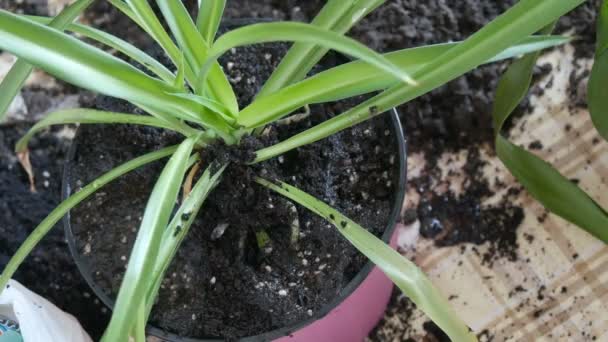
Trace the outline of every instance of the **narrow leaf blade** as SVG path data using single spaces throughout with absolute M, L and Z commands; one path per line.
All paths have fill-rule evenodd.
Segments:
M 177 118 L 198 123 L 208 128 L 213 128 L 226 139 L 231 139 L 231 127 L 217 116 L 205 114 L 200 104 L 170 94 L 179 91 L 171 85 L 149 76 L 123 61 L 111 55 L 63 33 L 5 11 L 0 10 L 0 48 L 5 49 L 57 77 L 80 87 L 132 102 L 137 105 L 142 104 L 154 110 L 151 112 L 173 125 L 179 125 Z
M 608 48 L 595 57 L 594 64 L 590 76 L 588 86 L 588 106 L 592 121 L 595 127 L 602 137 L 608 141 Z
M 138 48 L 127 42 L 117 37 L 92 27 L 75 23 L 68 26 L 67 30 L 81 35 L 114 49 L 130 58 L 145 67 L 163 80 L 168 83 L 174 83 L 175 75 L 159 62 L 154 59 Z M 51 18 L 32 16 L 26 16 L 30 19 L 39 23 L 46 24 L 50 22 Z
M 10 105 L 21 89 L 33 69 L 31 65 L 25 61 L 18 59 L 9 72 L 0 84 L 0 121 L 1 123 Z M 66 8 L 58 15 L 49 22 L 50 27 L 62 30 L 70 23 L 77 18 L 79 14 L 83 12 L 94 0 L 78 0 Z
M 179 0 L 158 0 L 156 1 L 164 16 L 186 59 L 189 69 L 196 73 L 203 66 L 208 54 L 209 44 L 204 40 L 182 2 Z M 238 111 L 238 105 L 236 96 L 227 78 L 218 63 L 214 63 L 211 67 L 209 78 L 206 84 L 211 96 L 229 109 L 231 113 L 235 115 Z M 196 83 L 190 83 L 198 90 Z M 194 79 L 191 77 L 188 79 L 192 82 Z M 198 91 L 196 91 L 200 95 L 205 95 Z
M 181 50 L 178 54 L 178 58 L 175 62 L 179 65 L 181 55 L 185 56 L 187 62 L 190 66 L 192 70 L 197 70 L 202 64 L 206 56 L 206 52 L 208 48 L 207 44 L 197 30 L 197 29 L 181 0 L 155 0 L 170 28 L 173 35 L 178 43 Z
M 46 128 L 54 125 L 71 124 L 79 123 L 82 124 L 127 124 L 142 125 L 163 128 L 171 130 L 176 129 L 163 121 L 150 116 L 138 115 L 101 111 L 81 108 L 58 111 L 48 114 L 45 118 L 34 125 L 17 143 L 15 149 L 16 153 L 22 153 L 26 151 L 28 143 L 35 134 Z
M 523 149 L 511 143 L 499 135 L 496 139 L 496 150 L 499 157 L 504 164 L 533 197 L 543 204 L 547 209 L 580 227 L 604 242 L 608 244 L 608 213 L 583 191 L 569 180 L 562 175 L 549 164 Z
M 321 201 L 294 187 L 282 182 L 274 183 L 258 178 L 257 182 L 303 206 L 332 223 L 343 236 L 347 239 L 362 253 L 378 266 L 394 283 L 454 341 L 477 341 L 476 337 L 460 319 L 452 309 L 450 304 L 416 265 L 398 253 L 364 228 Z
M 313 43 L 296 42 L 288 52 L 277 68 L 273 73 L 260 92 L 260 96 L 274 93 L 280 89 L 303 79 L 330 49 Z M 311 24 L 325 29 L 333 31 L 341 35 L 345 34 L 348 30 L 368 14 L 387 0 L 329 0 L 314 19 Z
M 196 138 L 190 138 L 181 143 L 161 173 L 153 189 L 147 204 L 136 240 L 132 250 L 116 301 L 111 320 L 102 340 L 107 341 L 126 341 L 133 326 L 133 317 L 136 317 L 137 310 L 145 304 L 147 284 L 146 277 L 152 271 L 157 259 L 158 251 L 163 233 L 167 226 L 187 168 L 190 155 L 196 142 Z
M 381 55 L 354 40 L 324 29 L 308 24 L 289 22 L 275 22 L 250 25 L 232 31 L 225 34 L 218 39 L 209 53 L 210 57 L 207 61 L 207 65 L 232 48 L 245 45 L 281 41 L 289 41 L 315 43 L 365 61 L 390 74 L 394 74 L 403 81 L 412 84 L 416 84 L 408 73 L 398 68 Z M 206 69 L 203 69 L 198 83 L 206 78 Z
M 493 116 L 495 127 L 497 155 L 504 164 L 533 197 L 543 204 L 547 209 L 586 230 L 603 241 L 608 243 L 608 213 L 583 191 L 561 174 L 549 164 L 524 149 L 513 144 L 501 135 L 501 129 L 508 118 L 527 93 L 532 79 L 533 72 L 539 53 L 535 52 L 527 55 L 516 61 L 509 67 L 499 82 L 493 110 Z M 552 31 L 554 23 L 541 30 L 544 34 Z
M 197 27 L 200 33 L 209 46 L 212 46 L 224 12 L 226 0 L 201 0 L 199 7 L 199 12 L 197 18 Z
M 362 61 L 355 61 L 329 69 L 269 95 L 259 97 L 239 114 L 238 123 L 246 128 L 255 128 L 277 120 L 297 109 L 308 104 L 335 101 L 350 97 L 386 89 L 400 82 L 394 76 L 383 73 L 374 66 Z M 461 43 L 447 43 L 401 50 L 384 54 L 388 60 L 403 70 L 415 72 L 448 50 Z M 487 61 L 488 63 L 514 57 L 526 53 L 562 44 L 569 41 L 568 37 L 552 36 L 532 36 L 509 48 Z
M 308 63 L 307 59 L 315 48 L 315 44 L 299 42 L 292 46 L 268 79 L 257 96 L 262 96 L 273 93 L 286 86 L 290 85 L 294 81 L 296 73 Z M 346 14 L 358 0 L 329 0 L 310 24 L 332 31 L 333 26 L 339 21 L 340 17 Z M 307 74 L 311 70 L 305 70 Z
M 547 25 L 574 8 L 584 2 L 584 0 L 521 0 L 506 12 L 495 19 L 462 43 L 436 58 L 413 74 L 413 78 L 418 82 L 418 86 L 400 85 L 394 86 L 348 111 L 320 124 L 278 144 L 258 151 L 258 157 L 256 161 L 264 160 L 298 147 L 327 137 L 337 132 L 360 123 L 388 110 L 427 93 L 467 72 Z
M 218 184 L 227 165 L 220 166 L 218 170 L 213 170 L 217 165 L 213 163 L 205 171 L 191 191 L 185 199 L 169 224 L 163 235 L 158 257 L 151 276 L 152 281 L 150 287 L 147 292 L 147 314 L 150 313 L 164 275 L 175 255 L 206 199 L 211 192 Z M 187 217 L 186 221 L 183 217 Z
M 607 84 L 608 80 L 608 1 L 603 1 L 598 17 L 597 30 L 597 45 L 594 64 L 591 73 L 588 85 L 588 105 L 593 124 L 603 138 L 608 141 L 608 88 Z

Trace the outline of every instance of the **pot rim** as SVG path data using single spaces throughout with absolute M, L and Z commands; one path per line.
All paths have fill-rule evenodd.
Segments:
M 319 310 L 310 318 L 293 325 L 277 329 L 254 336 L 241 338 L 240 341 L 247 342 L 267 341 L 286 336 L 307 326 L 318 320 L 322 319 L 351 295 L 368 276 L 375 266 L 372 262 L 368 261 L 357 274 L 340 292 L 334 299 Z M 393 205 L 386 228 L 381 239 L 388 244 L 392 236 L 399 218 L 405 195 L 407 176 L 407 144 L 397 110 L 393 108 L 390 112 L 391 127 L 394 134 L 395 142 L 399 156 L 399 176 Z M 76 264 L 79 271 L 96 296 L 112 311 L 114 302 L 93 279 L 90 267 L 78 251 L 70 222 L 71 210 L 63 218 L 64 229 L 71 256 Z M 170 333 L 149 324 L 146 329 L 149 334 L 172 342 L 191 342 L 224 341 L 216 338 L 204 338 L 200 339 L 180 336 L 176 334 Z M 68 158 L 65 164 L 62 179 L 62 201 L 71 195 L 71 189 L 69 179 L 70 174 L 68 165 L 73 160 L 76 150 L 76 143 L 74 139 L 68 153 Z

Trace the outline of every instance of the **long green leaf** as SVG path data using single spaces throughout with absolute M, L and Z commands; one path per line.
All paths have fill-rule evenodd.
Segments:
M 188 63 L 194 71 L 198 69 L 206 57 L 207 44 L 198 31 L 183 3 L 179 0 L 155 0 L 170 28 L 172 33 L 181 49 L 181 53 L 185 56 Z
M 145 327 L 146 323 L 145 306 L 141 304 L 137 312 L 136 322 L 133 335 L 134 337 L 134 342 L 146 342 L 146 336 Z
M 496 148 L 497 154 L 503 163 L 525 188 L 528 192 L 548 209 L 554 213 L 575 224 L 606 243 L 608 243 L 608 213 L 583 191 L 569 180 L 562 175 L 549 164 L 518 146 L 511 143 L 499 134 L 496 139 Z
M 68 31 L 73 32 L 103 44 L 120 52 L 145 67 L 166 82 L 172 84 L 176 76 L 162 64 L 138 48 L 127 42 L 117 37 L 92 27 L 80 24 L 71 24 L 65 29 Z M 39 23 L 46 24 L 52 19 L 46 17 L 26 16 L 30 19 Z
M 213 163 L 208 167 L 187 196 L 169 224 L 163 235 L 158 257 L 150 278 L 152 279 L 151 285 L 147 291 L 147 297 L 146 301 L 147 305 L 146 312 L 149 315 L 160 287 L 164 275 L 192 224 L 196 218 L 205 200 L 212 190 L 216 187 L 220 180 L 226 165 L 222 166 L 217 170 L 211 170 L 219 166 Z
M 2 122 L 10 105 L 21 89 L 34 68 L 25 61 L 18 59 L 11 69 L 0 84 L 0 122 Z M 78 0 L 66 8 L 58 15 L 49 22 L 50 27 L 61 30 L 65 29 L 65 27 L 79 16 L 94 0 Z
M 329 50 L 328 48 L 311 43 L 298 42 L 293 45 L 261 90 L 259 95 L 261 96 L 273 93 L 284 87 L 299 81 L 304 78 Z M 314 19 L 311 24 L 337 33 L 343 35 L 366 15 L 385 2 L 387 0 L 330 0 L 326 4 Z
M 385 0 L 358 0 L 348 13 L 341 18 L 331 30 L 342 35 L 349 31 L 352 27 L 362 19 L 381 5 L 387 1 Z M 317 46 L 307 58 L 307 63 L 303 67 L 296 71 L 293 80 L 295 82 L 304 79 L 310 70 L 325 56 L 328 51 L 326 48 Z
M 598 17 L 597 30 L 597 44 L 594 64 L 591 73 L 588 85 L 588 105 L 593 124 L 603 138 L 608 140 L 608 47 L 608 1 L 603 1 Z
M 77 108 L 53 112 L 37 123 L 17 142 L 15 149 L 16 153 L 21 153 L 25 151 L 30 140 L 35 134 L 48 127 L 53 125 L 72 124 L 78 123 L 83 124 L 129 124 L 150 126 L 168 129 L 178 131 L 176 128 L 159 119 L 149 116 L 101 111 L 81 108 Z
M 335 133 L 369 119 L 392 108 L 409 101 L 438 87 L 473 69 L 482 63 L 542 28 L 585 1 L 586 0 L 521 0 L 506 12 L 498 17 L 476 33 L 460 44 L 449 50 L 420 69 L 413 73 L 413 77 L 418 82 L 417 86 L 402 85 L 394 86 L 348 111 L 280 143 L 258 151 L 256 161 L 262 161 L 303 145 L 311 143 L 327 137 Z
M 229 108 L 225 107 L 222 103 L 197 95 L 189 93 L 173 93 L 172 96 L 180 97 L 200 104 L 214 113 L 222 117 L 226 121 L 230 123 L 234 123 L 236 121 L 233 117 Z
M 129 4 L 127 5 L 121 0 L 109 0 L 113 5 L 118 8 L 135 22 L 159 44 L 178 68 L 182 53 L 173 42 L 160 23 L 154 12 L 150 6 L 147 0 L 127 0 Z M 214 83 L 210 86 L 210 91 L 212 96 L 223 103 L 235 113 L 238 112 L 238 107 L 234 93 L 227 79 L 218 73 L 222 69 L 217 65 L 213 65 L 210 77 L 210 83 Z M 193 87 L 195 86 L 196 74 L 194 71 L 201 65 L 193 65 L 189 63 L 183 71 L 188 82 Z M 175 25 L 176 18 L 179 22 L 175 15 L 169 12 L 167 17 L 169 22 Z M 174 0 L 171 0 L 171 10 L 180 10 Z M 206 46 L 201 45 L 197 49 L 207 49 Z M 180 38 L 187 39 L 191 39 L 181 34 Z
M 177 146 L 172 146 L 142 156 L 125 163 L 115 168 L 103 175 L 73 194 L 58 206 L 40 223 L 20 246 L 2 272 L 0 279 L 0 292 L 4 289 L 7 283 L 12 277 L 17 269 L 29 254 L 48 232 L 54 227 L 57 222 L 67 214 L 70 210 L 108 183 L 125 174 L 142 166 L 169 156 L 177 150 Z
M 586 230 L 603 241 L 608 243 L 608 213 L 603 209 L 590 197 L 576 185 L 562 175 L 549 164 L 522 148 L 511 143 L 501 135 L 501 129 L 508 118 L 527 93 L 532 79 L 533 72 L 539 53 L 535 52 L 527 55 L 516 61 L 512 64 L 501 79 L 498 86 L 493 111 L 494 124 L 496 131 L 496 147 L 497 155 L 509 170 L 529 192 L 534 197 L 542 203 L 547 209 Z M 553 24 L 543 30 L 545 34 L 552 30 Z
M 207 67 L 224 53 L 233 48 L 245 45 L 281 41 L 289 41 L 315 43 L 365 61 L 388 73 L 392 73 L 405 82 L 415 84 L 414 80 L 407 73 L 391 63 L 381 55 L 354 40 L 309 24 L 290 22 L 275 22 L 271 23 L 263 23 L 246 26 L 226 33 L 217 40 L 209 53 L 209 57 L 204 67 L 201 71 L 198 84 L 205 80 Z
M 173 34 L 182 50 L 191 69 L 196 73 L 201 68 L 207 57 L 208 51 L 208 44 L 202 37 L 183 4 L 180 0 L 156 0 Z M 229 109 L 230 113 L 236 116 L 238 109 L 238 105 L 236 96 L 227 78 L 218 63 L 213 63 L 206 89 L 208 89 L 212 97 L 223 104 Z M 196 93 L 202 95 L 201 91 Z
M 138 18 L 138 22 L 143 25 L 143 27 L 163 49 L 176 66 L 178 66 L 179 60 L 181 53 L 179 49 L 172 40 L 168 33 L 167 33 L 147 0 L 126 0 L 127 3 L 136 17 Z
M 146 26 L 140 19 L 132 10 L 130 6 L 122 0 L 108 0 L 109 3 L 129 18 L 148 34 L 151 35 L 151 34 Z
M 154 110 L 155 115 L 173 125 L 178 125 L 178 118 L 194 122 L 215 130 L 225 139 L 233 139 L 230 133 L 232 129 L 229 125 L 215 115 L 206 113 L 201 105 L 193 101 L 189 101 L 171 94 L 179 91 L 171 85 L 149 76 L 123 61 L 111 55 L 66 34 L 4 11 L 0 11 L 0 47 L 22 58 L 57 77 L 75 85 L 110 96 L 127 100 L 135 104 L 141 103 Z
M 165 51 L 176 67 L 178 67 L 182 53 L 165 30 L 147 0 L 126 0 L 136 19 L 135 20 L 163 49 Z M 189 62 L 185 72 L 186 80 L 193 86 L 196 79 L 196 73 Z
M 141 305 L 146 305 L 146 289 L 150 284 L 146 281 L 156 262 L 163 232 L 167 226 L 187 168 L 190 155 L 195 144 L 197 138 L 189 138 L 182 143 L 166 165 L 158 179 L 149 198 L 136 240 L 134 244 L 117 298 L 110 323 L 101 341 L 127 341 L 129 333 L 133 326 L 133 319 L 136 315 Z
M 262 96 L 273 93 L 286 86 L 293 83 L 294 74 L 307 63 L 307 59 L 315 48 L 315 44 L 298 42 L 292 46 L 268 79 L 257 96 Z M 331 30 L 341 17 L 348 12 L 357 0 L 329 0 L 313 20 L 311 24 L 327 30 Z
M 476 337 L 459 318 L 447 300 L 418 267 L 409 260 L 398 253 L 381 240 L 356 223 L 321 201 L 306 193 L 294 187 L 282 182 L 274 183 L 258 178 L 257 182 L 305 207 L 334 225 L 341 234 L 353 244 L 357 249 L 374 263 L 434 322 L 454 341 L 477 341 Z
M 394 85 L 400 81 L 393 76 L 383 73 L 375 67 L 362 61 L 354 61 L 325 71 L 271 94 L 259 97 L 239 114 L 238 123 L 246 128 L 255 128 L 274 121 L 305 105 L 310 104 L 334 101 L 371 92 L 383 90 Z M 415 72 L 439 56 L 460 43 L 445 43 L 395 51 L 384 55 L 390 62 L 403 69 Z M 569 41 L 569 38 L 558 36 L 532 36 L 509 48 L 487 61 L 488 63 L 510 58 L 534 51 L 562 44 Z
M 201 0 L 199 6 L 199 12 L 197 18 L 197 27 L 200 33 L 210 47 L 213 45 L 217 31 L 220 25 L 223 14 L 225 8 L 226 0 Z
M 215 62 L 211 67 L 205 87 L 194 89 L 199 96 L 203 96 L 207 95 L 220 102 L 228 109 L 232 117 L 238 116 L 239 108 L 237 99 L 233 89 L 227 77 L 219 63 Z

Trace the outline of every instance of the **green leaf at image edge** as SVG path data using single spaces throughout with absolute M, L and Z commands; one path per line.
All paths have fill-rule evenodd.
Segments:
M 543 204 L 547 209 L 582 228 L 603 241 L 608 243 L 608 213 L 583 191 L 560 173 L 548 163 L 522 148 L 511 143 L 501 135 L 501 130 L 505 122 L 527 93 L 531 82 L 533 69 L 540 52 L 528 54 L 516 61 L 509 67 L 500 81 L 497 89 L 493 112 L 493 116 L 496 132 L 496 151 L 499 158 L 503 163 L 533 197 Z M 546 35 L 552 30 L 553 24 L 541 31 Z
M 590 76 L 588 86 L 588 105 L 593 124 L 602 137 L 608 141 L 608 1 L 603 1 L 601 9 L 598 16 L 597 33 L 597 45 L 594 64 Z
M 199 7 L 199 12 L 197 16 L 196 25 L 200 33 L 209 46 L 213 45 L 223 14 L 226 2 L 226 0 L 201 0 Z

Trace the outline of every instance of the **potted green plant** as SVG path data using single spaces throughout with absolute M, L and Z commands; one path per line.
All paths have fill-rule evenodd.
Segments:
M 167 269 L 187 235 L 205 201 L 213 194 L 230 168 L 255 171 L 247 176 L 260 186 L 285 197 L 281 205 L 300 212 L 305 208 L 324 219 L 383 272 L 455 341 L 475 340 L 474 336 L 451 309 L 448 303 L 418 268 L 369 231 L 322 201 L 255 166 L 293 150 L 333 136 L 339 132 L 374 118 L 396 106 L 434 89 L 483 63 L 516 56 L 563 43 L 567 39 L 550 35 L 530 36 L 584 1 L 577 0 L 522 1 L 465 41 L 403 50 L 381 55 L 344 36 L 350 27 L 385 1 L 379 0 L 329 1 L 311 24 L 281 22 L 247 25 L 215 38 L 223 10 L 224 1 L 202 1 L 196 21 L 189 15 L 180 1 L 158 0 L 157 4 L 173 37 L 164 28 L 148 2 L 144 0 L 109 0 L 156 41 L 176 67 L 176 73 L 126 42 L 90 27 L 71 23 L 93 0 L 79 0 L 54 19 L 26 17 L 0 11 L 0 48 L 19 56 L 20 60 L 3 83 L 1 110 L 10 101 L 34 66 L 77 86 L 129 102 L 149 115 L 82 109 L 53 113 L 35 126 L 17 145 L 16 150 L 26 170 L 34 177 L 27 153 L 27 141 L 39 130 L 54 124 L 124 124 L 148 126 L 174 132 L 175 145 L 157 149 L 113 168 L 72 194 L 37 227 L 6 267 L 0 278 L 1 289 L 37 242 L 70 210 L 110 182 L 129 172 L 170 156 L 152 187 L 133 246 L 115 303 L 112 318 L 104 336 L 103 341 L 144 341 L 146 325 Z M 244 108 L 239 107 L 237 96 L 216 59 L 237 46 L 290 40 L 295 43 L 253 101 Z M 345 99 L 380 92 L 345 111 L 279 142 L 261 146 L 257 142 L 260 136 L 268 135 L 267 128 L 303 107 Z M 358 60 L 306 77 L 330 48 Z M 81 34 L 119 51 L 145 68 L 144 73 L 124 61 L 63 33 L 64 29 Z M 290 334 L 304 341 L 319 329 L 328 336 L 327 326 L 317 327 L 319 319 Z M 270 236 L 263 227 L 253 233 L 260 252 L 269 247 Z M 293 223 L 285 249 L 297 244 L 299 225 Z M 218 225 L 212 229 L 221 235 L 226 226 Z M 347 326 L 335 324 L 334 329 L 349 330 Z

